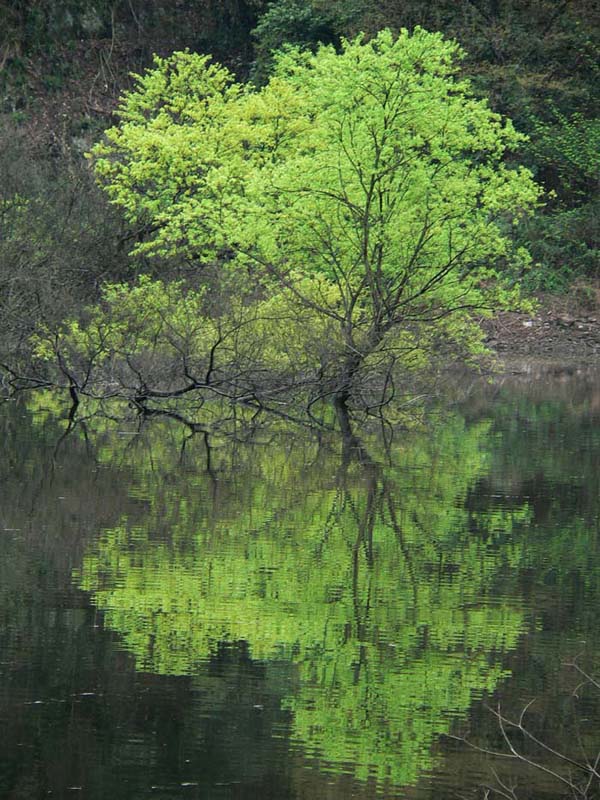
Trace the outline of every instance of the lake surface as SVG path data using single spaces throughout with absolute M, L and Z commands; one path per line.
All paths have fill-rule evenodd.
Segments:
M 555 747 L 580 759 L 582 746 L 594 754 L 600 746 L 600 691 L 587 684 L 572 696 L 580 680 L 572 661 L 600 675 L 600 537 L 599 532 L 600 380 L 591 373 L 473 384 L 463 398 L 435 415 L 428 430 L 396 433 L 391 443 L 372 431 L 363 435 L 363 451 L 349 458 L 338 444 L 274 422 L 250 438 L 195 434 L 175 420 L 117 421 L 100 415 L 69 427 L 57 398 L 42 394 L 0 406 L 2 440 L 0 526 L 0 799 L 56 798 L 262 800 L 482 797 L 482 785 L 494 785 L 493 768 L 502 780 L 518 781 L 518 798 L 560 797 L 561 786 L 548 775 L 501 758 L 493 759 L 451 737 L 463 737 L 481 748 L 503 749 L 502 736 L 490 706 L 515 716 L 535 697 L 525 719 L 529 727 Z M 554 761 L 530 744 L 527 753 L 551 768 Z

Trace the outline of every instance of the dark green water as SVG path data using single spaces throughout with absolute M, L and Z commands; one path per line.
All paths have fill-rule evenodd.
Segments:
M 184 798 L 289 800 L 367 798 L 483 796 L 480 786 L 494 781 L 490 767 L 519 782 L 518 797 L 561 797 L 560 785 L 543 773 L 485 756 L 446 736 L 464 736 L 484 747 L 500 748 L 503 742 L 489 705 L 514 713 L 536 697 L 526 719 L 535 732 L 571 755 L 600 748 L 600 692 L 587 685 L 575 701 L 570 693 L 580 680 L 568 662 L 579 656 L 582 665 L 600 675 L 600 544 L 599 540 L 600 382 L 591 375 L 474 387 L 466 400 L 439 415 L 428 432 L 397 434 L 389 448 L 374 434 L 364 436 L 362 459 L 344 460 L 339 447 L 275 423 L 259 431 L 250 444 L 222 436 L 193 435 L 176 421 L 154 420 L 143 426 L 93 417 L 68 433 L 53 398 L 40 395 L 0 406 L 2 441 L 0 527 L 0 798 Z

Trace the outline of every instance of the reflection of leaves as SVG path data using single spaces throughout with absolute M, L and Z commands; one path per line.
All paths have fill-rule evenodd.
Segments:
M 454 416 L 431 437 L 408 437 L 393 454 L 394 467 L 350 466 L 343 481 L 334 459 L 314 448 L 312 468 L 284 447 L 254 448 L 241 469 L 213 485 L 205 473 L 179 472 L 177 484 L 169 478 L 175 452 L 166 436 L 154 438 L 139 469 L 134 494 L 147 502 L 147 516 L 133 525 L 127 519 L 104 533 L 85 559 L 78 581 L 105 613 L 105 625 L 120 632 L 141 669 L 167 674 L 189 673 L 216 652 L 221 642 L 247 641 L 253 660 L 294 664 L 298 690 L 284 701 L 293 714 L 293 736 L 337 770 L 351 760 L 360 778 L 370 774 L 402 784 L 413 782 L 432 762 L 431 747 L 438 735 L 448 730 L 452 716 L 466 713 L 473 694 L 493 689 L 504 673 L 497 656 L 514 647 L 524 622 L 518 605 L 489 601 L 502 569 L 520 556 L 516 544 L 501 550 L 495 541 L 468 532 L 471 519 L 463 501 L 489 460 L 483 445 L 489 425 L 466 426 Z M 512 524 L 527 517 L 525 506 L 511 515 L 495 517 L 489 528 L 509 534 Z M 227 450 L 223 447 L 214 461 L 223 470 Z M 123 460 L 124 444 L 118 441 L 113 455 Z M 135 458 L 143 454 L 143 442 L 133 444 Z M 111 459 L 110 447 L 104 446 L 101 457 Z
M 449 730 L 452 717 L 466 712 L 471 703 L 473 692 L 493 691 L 499 680 L 507 674 L 498 664 L 490 666 L 485 652 L 466 660 L 431 650 L 427 655 L 399 671 L 389 664 L 356 683 L 341 685 L 301 684 L 300 693 L 288 700 L 288 707 L 294 711 L 294 732 L 314 752 L 320 755 L 335 769 L 348 762 L 355 763 L 357 776 L 362 779 L 375 775 L 380 780 L 391 780 L 394 784 L 403 785 L 415 782 L 422 770 L 432 766 L 433 758 L 429 751 L 436 738 Z M 353 672 L 354 662 L 347 666 L 346 672 Z

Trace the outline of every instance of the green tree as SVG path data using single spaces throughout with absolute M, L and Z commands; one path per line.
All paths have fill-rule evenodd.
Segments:
M 598 85 L 600 58 L 600 20 L 598 4 L 585 0 L 562 2 L 546 0 L 441 0 L 435 3 L 382 1 L 374 2 L 363 2 L 357 24 L 371 36 L 384 25 L 396 28 L 419 25 L 457 39 L 468 51 L 463 67 L 478 91 L 490 98 L 491 107 L 509 116 L 519 129 L 530 137 L 520 156 L 521 162 L 531 168 L 537 180 L 552 194 L 545 208 L 520 234 L 541 268 L 528 275 L 520 275 L 531 288 L 565 289 L 579 274 L 597 278 L 598 252 L 597 216 L 598 153 Z M 327 5 L 330 14 L 348 5 L 347 0 L 333 1 Z M 322 0 L 306 0 L 307 5 L 319 7 Z
M 552 194 L 542 214 L 523 230 L 522 238 L 541 267 L 530 275 L 521 275 L 529 288 L 565 288 L 578 275 L 594 276 L 597 272 L 598 244 L 595 222 L 598 216 L 596 197 L 598 169 L 595 142 L 598 127 L 599 27 L 598 4 L 585 0 L 451 0 L 423 3 L 416 0 L 365 0 L 359 3 L 348 0 L 276 0 L 262 16 L 254 34 L 257 41 L 255 71 L 259 76 L 272 67 L 272 49 L 285 47 L 288 42 L 314 47 L 317 35 L 321 41 L 331 41 L 331 32 L 352 37 L 359 29 L 372 36 L 383 27 L 412 29 L 418 25 L 456 39 L 468 51 L 463 67 L 478 92 L 489 98 L 493 109 L 509 116 L 530 139 L 521 152 L 520 161 L 532 169 L 538 181 Z M 328 29 L 318 29 L 317 21 L 324 18 L 330 21 Z M 300 18 L 307 21 L 302 27 L 295 22 Z
M 123 98 L 119 123 L 94 150 L 95 169 L 113 202 L 122 208 L 130 221 L 146 226 L 147 236 L 136 251 L 190 260 L 197 264 L 219 263 L 221 280 L 252 299 L 288 295 L 299 306 L 335 323 L 341 344 L 321 366 L 323 390 L 342 408 L 358 395 L 362 377 L 380 375 L 378 402 L 385 402 L 393 368 L 418 346 L 430 354 L 442 340 L 477 350 L 473 316 L 513 299 L 496 282 L 498 267 L 528 259 L 525 252 L 513 252 L 509 231 L 535 203 L 539 192 L 527 170 L 508 167 L 504 156 L 524 138 L 472 94 L 469 83 L 457 77 L 458 45 L 417 28 L 412 35 L 403 32 L 396 38 L 387 30 L 368 42 L 360 38 L 343 44 L 341 54 L 326 46 L 313 55 L 293 50 L 281 56 L 270 82 L 260 90 L 236 84 L 225 69 L 200 56 L 181 52 L 166 60 L 157 58 L 153 70 L 138 78 L 137 87 Z M 306 281 L 318 277 L 322 284 L 307 294 Z

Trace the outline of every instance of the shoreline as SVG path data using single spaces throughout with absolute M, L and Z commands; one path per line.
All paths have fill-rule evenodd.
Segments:
M 538 298 L 538 306 L 533 313 L 513 312 L 499 312 L 481 324 L 486 334 L 485 343 L 494 354 L 503 371 L 520 373 L 541 371 L 563 373 L 600 368 L 600 305 L 597 301 L 586 305 L 575 302 L 572 296 L 547 296 Z

